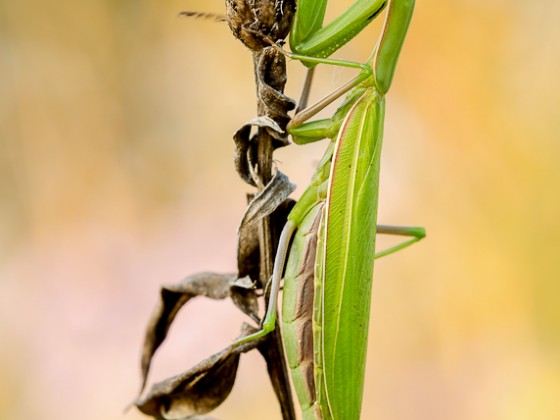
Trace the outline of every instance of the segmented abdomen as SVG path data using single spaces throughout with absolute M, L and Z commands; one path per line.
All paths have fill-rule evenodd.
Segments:
M 283 334 L 286 350 L 286 354 L 295 390 L 299 400 L 304 419 L 322 419 L 321 414 L 316 404 L 316 389 L 315 382 L 313 332 L 314 280 L 317 245 L 317 238 L 324 202 L 319 202 L 305 216 L 299 228 L 294 235 L 291 245 L 284 276 L 282 320 Z

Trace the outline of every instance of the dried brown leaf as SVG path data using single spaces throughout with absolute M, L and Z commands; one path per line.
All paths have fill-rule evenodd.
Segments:
M 277 170 L 273 177 L 263 190 L 259 192 L 247 207 L 244 215 L 240 224 L 239 230 L 241 231 L 247 226 L 271 214 L 282 204 L 295 189 L 295 185 L 290 182 L 288 177 Z
M 255 293 L 256 285 L 247 275 L 247 277 L 235 279 L 230 285 L 230 295 L 233 302 L 241 311 L 250 317 L 256 324 L 260 324 L 260 319 L 258 315 L 258 298 L 256 292 Z
M 257 159 L 257 136 L 251 135 L 253 127 L 261 128 L 265 128 L 271 135 L 275 139 L 273 143 L 274 148 L 282 147 L 288 144 L 286 138 L 287 136 L 283 129 L 272 119 L 266 116 L 261 116 L 250 121 L 245 124 L 235 133 L 233 138 L 235 143 L 234 160 L 234 165 L 240 177 L 247 183 L 253 186 L 257 186 L 253 176 L 256 171 L 255 167 Z
M 238 277 L 242 278 L 248 276 L 255 282 L 259 282 L 260 254 L 260 249 L 258 231 L 258 224 L 252 224 L 238 232 L 237 266 L 238 270 Z M 255 196 L 252 194 L 248 194 L 248 200 L 252 200 Z
M 141 362 L 141 370 L 142 380 L 140 394 L 145 387 L 153 355 L 165 339 L 169 329 L 179 310 L 191 299 L 198 296 L 204 296 L 212 299 L 221 300 L 231 295 L 231 288 L 237 278 L 236 274 L 222 274 L 207 272 L 186 277 L 179 284 L 162 286 L 160 293 L 160 299 L 151 317 L 147 327 L 143 346 Z M 243 308 L 253 308 L 252 300 L 256 300 L 256 296 L 250 297 L 248 291 L 244 291 L 243 299 L 237 297 L 237 300 L 247 300 L 243 304 Z M 237 286 L 235 294 L 239 294 Z
M 183 373 L 153 385 L 145 398 L 139 399 L 135 402 L 136 407 L 145 414 L 149 415 L 156 419 L 175 420 L 190 418 L 208 413 L 222 403 L 230 393 L 235 380 L 240 354 L 249 351 L 263 343 L 264 339 L 257 339 L 233 349 L 229 346 L 225 349 L 215 354 Z M 255 332 L 254 328 L 244 324 L 240 338 Z
M 259 115 L 264 115 L 276 121 L 282 130 L 284 140 L 286 141 L 287 134 L 285 132 L 286 126 L 290 119 L 288 112 L 294 109 L 296 104 L 294 100 L 286 96 L 283 92 L 286 81 L 286 60 L 284 55 L 274 47 L 268 47 L 254 54 L 254 63 L 257 89 L 258 105 L 258 111 Z M 275 138 L 279 135 L 267 129 L 268 133 Z

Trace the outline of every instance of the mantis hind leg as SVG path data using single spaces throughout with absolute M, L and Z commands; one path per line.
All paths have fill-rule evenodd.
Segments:
M 276 326 L 277 310 L 278 296 L 280 288 L 280 284 L 283 274 L 284 267 L 289 249 L 290 240 L 296 229 L 296 225 L 292 222 L 288 221 L 282 231 L 274 264 L 272 278 L 270 282 L 270 296 L 267 309 L 260 330 L 252 334 L 242 338 L 232 343 L 231 348 L 235 348 L 241 345 L 265 336 L 274 330 Z
M 402 236 L 406 236 L 411 237 L 411 239 L 382 251 L 375 254 L 375 259 L 377 259 L 386 256 L 403 249 L 417 242 L 426 236 L 425 229 L 421 227 L 403 227 L 399 226 L 377 225 L 377 234 L 384 234 Z

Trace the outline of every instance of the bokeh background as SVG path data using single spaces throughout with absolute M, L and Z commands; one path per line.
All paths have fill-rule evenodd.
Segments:
M 231 271 L 235 268 L 236 230 L 249 188 L 238 179 L 232 166 L 233 132 L 256 114 L 251 55 L 232 35 L 225 24 L 177 18 L 179 10 L 224 12 L 223 1 L 132 0 L 58 1 L 0 0 L 0 419 L 143 419 L 136 411 L 122 412 L 139 387 L 139 356 L 144 327 L 156 301 L 160 285 L 202 270 Z M 560 419 L 560 144 L 559 139 L 560 1 L 432 0 L 419 1 L 388 103 L 380 198 L 380 222 L 425 226 L 429 237 L 414 247 L 380 261 L 376 269 L 363 419 L 389 420 L 551 420 Z M 183 310 L 155 361 L 151 382 L 179 373 L 227 344 L 237 333 L 242 318 L 230 304 L 199 300 Z M 249 354 L 242 359 L 238 380 L 230 397 L 214 416 L 224 419 L 280 419 L 279 411 L 260 356 Z M 325 143 L 304 147 L 292 146 L 276 153 L 278 166 L 303 190 L 324 148 Z M 380 25 L 374 25 L 339 53 L 337 57 L 364 61 L 372 48 Z M 353 75 L 340 69 L 320 68 L 313 93 L 316 100 Z M 289 66 L 288 94 L 297 97 L 304 72 L 296 61 Z M 352 2 L 339 0 L 330 5 L 329 16 L 335 16 Z

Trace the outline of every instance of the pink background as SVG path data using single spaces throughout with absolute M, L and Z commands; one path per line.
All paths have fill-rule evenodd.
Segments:
M 244 208 L 244 194 L 250 190 L 234 174 L 232 134 L 255 115 L 251 54 L 231 36 L 225 24 L 176 18 L 179 10 L 223 11 L 223 1 L 58 1 L 41 4 L 4 0 L 0 10 L 0 419 L 142 419 L 133 409 L 125 417 L 121 412 L 139 387 L 139 354 L 144 328 L 157 298 L 160 284 L 177 282 L 185 275 L 204 270 L 234 271 L 236 229 Z M 554 420 L 560 418 L 560 271 L 559 267 L 560 213 L 560 147 L 558 143 L 560 51 L 559 2 L 537 2 L 436 0 L 419 2 L 388 101 L 380 195 L 380 223 L 426 226 L 428 238 L 414 247 L 380 261 L 376 268 L 363 419 L 434 420 Z M 180 372 L 227 344 L 237 333 L 242 318 L 230 304 L 200 300 L 184 309 L 155 360 L 151 383 Z M 257 354 L 243 357 L 234 392 L 214 416 L 228 420 L 281 418 L 261 359 Z M 296 197 L 302 192 L 326 144 L 292 146 L 277 153 L 278 166 L 299 186 Z M 374 44 L 379 25 L 375 25 L 339 53 L 337 57 L 365 62 Z M 313 91 L 316 100 L 352 77 L 352 72 L 322 67 Z M 296 98 L 303 75 L 302 66 L 294 61 L 289 67 L 288 94 Z M 350 1 L 337 1 L 328 14 L 339 14 Z

